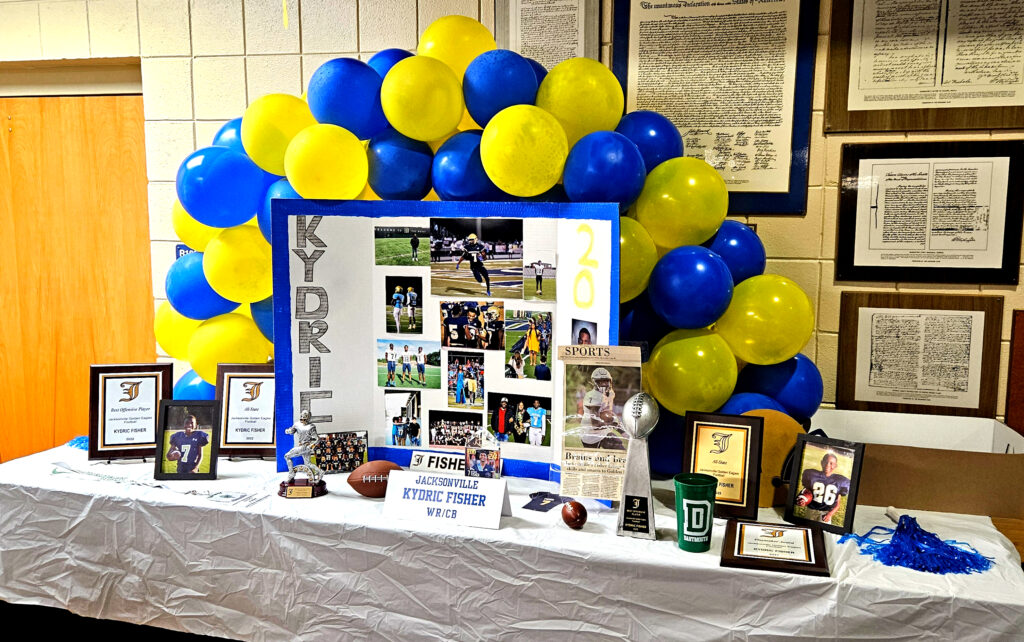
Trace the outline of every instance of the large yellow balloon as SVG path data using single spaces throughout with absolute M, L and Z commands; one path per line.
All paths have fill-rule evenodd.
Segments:
M 453 72 L 460 84 L 468 64 L 480 54 L 497 48 L 495 39 L 485 26 L 476 20 L 462 15 L 450 15 L 439 18 L 429 25 L 420 38 L 416 54 L 437 59 L 445 63 Z
M 806 344 L 814 330 L 814 315 L 812 303 L 802 289 L 790 280 L 778 275 L 767 274 L 751 277 L 735 286 L 732 299 L 728 308 L 715 325 L 715 331 L 725 339 L 737 357 L 749 363 L 760 365 L 776 364 L 794 357 Z
M 189 342 L 194 331 L 203 322 L 185 317 L 176 311 L 168 301 L 164 301 L 157 310 L 154 319 L 154 331 L 156 340 L 167 355 L 177 359 L 187 359 Z
M 222 228 L 208 226 L 194 219 L 176 199 L 172 208 L 172 224 L 178 238 L 190 248 L 198 252 L 202 252 L 209 241 L 223 230 Z
M 650 275 L 658 259 L 655 243 L 643 226 L 633 219 L 620 216 L 620 302 L 626 302 L 641 294 L 647 287 Z
M 286 175 L 291 186 L 305 199 L 355 199 L 362 193 L 367 183 L 368 173 L 368 162 L 365 147 L 354 134 L 336 125 L 318 124 L 303 130 L 293 140 L 287 151 L 285 159 Z
M 689 411 L 708 412 L 716 410 L 726 402 L 734 390 L 738 373 L 736 361 L 726 342 L 712 331 L 705 329 L 679 329 L 668 334 L 657 343 L 644 370 L 644 374 L 648 379 L 651 392 L 659 402 L 675 414 L 682 415 Z
M 302 130 L 317 123 L 307 103 L 298 97 L 286 94 L 268 94 L 252 102 L 245 111 L 241 125 L 241 136 L 243 147 L 250 158 L 260 167 L 266 171 L 278 175 L 285 175 L 285 153 L 292 139 Z
M 203 272 L 214 291 L 229 300 L 241 303 L 250 303 L 266 299 L 273 294 L 272 280 L 271 247 L 257 227 L 242 225 L 224 230 L 208 244 L 203 256 Z
M 502 110 L 489 121 L 482 135 L 480 151 L 482 163 L 487 174 L 497 187 L 514 196 L 529 197 L 543 193 L 555 185 L 560 179 L 568 153 L 568 146 L 564 131 L 556 118 L 538 107 L 530 105 L 515 105 Z
M 599 130 L 614 130 L 623 114 L 624 100 L 622 88 L 613 73 L 598 61 L 588 58 L 572 58 L 555 65 L 540 83 L 535 103 L 556 117 L 563 126 L 570 148 L 583 136 Z
M 715 169 L 701 159 L 680 157 L 664 161 L 648 174 L 644 187 L 636 203 L 636 218 L 648 231 L 659 246 L 672 249 L 683 245 L 699 245 L 713 236 L 725 218 L 728 208 L 728 192 L 724 181 Z
M 441 138 L 455 131 L 463 116 L 464 104 L 460 81 L 448 66 L 436 59 L 423 56 L 413 56 L 397 62 L 388 72 L 383 81 L 381 89 L 381 103 L 388 122 L 398 131 L 407 137 L 426 142 Z
M 211 384 L 215 383 L 218 363 L 265 363 L 272 354 L 272 345 L 261 333 L 253 320 L 240 314 L 230 313 L 214 317 L 201 323 L 192 335 L 188 349 L 188 359 L 192 367 L 201 378 Z

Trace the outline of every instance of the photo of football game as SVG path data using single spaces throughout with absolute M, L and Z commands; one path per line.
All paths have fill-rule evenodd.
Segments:
M 448 407 L 463 408 L 483 409 L 485 389 L 484 352 L 469 352 L 449 350 L 447 354 L 447 375 Z
M 385 332 L 396 334 L 423 334 L 423 309 L 421 300 L 422 286 L 422 278 L 411 276 L 385 276 Z
M 505 357 L 505 378 L 516 379 L 524 379 L 551 380 L 551 343 L 553 328 L 552 312 L 537 312 L 507 309 L 505 315 L 506 352 Z
M 443 296 L 480 296 L 523 299 L 523 222 L 519 219 L 475 219 L 431 218 L 430 223 L 430 246 L 431 294 Z
M 203 407 L 169 406 L 165 425 L 161 467 L 162 473 L 181 474 L 204 474 L 210 472 L 211 446 L 215 417 L 211 407 Z
M 377 339 L 376 359 L 379 387 L 389 387 L 421 389 L 441 389 L 441 362 L 440 343 L 416 340 L 411 341 L 388 339 Z
M 430 240 L 429 231 L 425 228 L 394 226 L 380 226 L 374 228 L 375 246 L 375 264 L 380 265 L 405 266 L 426 266 L 429 262 L 429 252 L 428 248 Z M 419 253 L 422 244 L 423 254 Z
M 851 449 L 827 446 L 808 442 L 804 447 L 799 476 L 801 485 L 793 509 L 793 515 L 804 519 L 841 526 L 845 523 L 847 500 L 850 489 L 854 466 L 855 453 Z
M 457 347 L 492 350 L 503 350 L 505 345 L 504 303 L 500 302 L 468 301 L 440 302 L 441 343 L 445 347 Z
M 625 450 L 629 442 L 621 421 L 623 404 L 633 395 L 641 391 L 641 369 L 637 367 L 566 365 L 564 446 L 568 448 L 595 448 Z
M 387 438 L 386 444 L 390 446 L 421 446 L 422 434 L 420 419 L 421 414 L 421 400 L 419 391 L 389 390 L 384 390 L 384 425 Z
M 486 427 L 498 442 L 509 442 L 540 446 L 549 446 L 551 442 L 551 398 L 542 396 L 492 392 L 487 395 L 488 409 Z

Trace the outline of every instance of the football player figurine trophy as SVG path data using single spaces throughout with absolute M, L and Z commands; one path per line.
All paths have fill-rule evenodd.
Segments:
M 622 497 L 619 509 L 617 535 L 656 540 L 648 447 L 646 438 L 655 428 L 659 419 L 659 407 L 654 398 L 645 393 L 638 393 L 627 400 L 623 409 L 623 425 L 630 438 L 627 453 L 626 468 L 622 488 Z
M 298 422 L 285 430 L 285 434 L 294 434 L 294 447 L 285 454 L 285 459 L 289 470 L 287 481 L 281 482 L 278 495 L 289 498 L 304 498 L 317 497 L 327 494 L 326 485 L 322 478 L 323 472 L 312 460 L 314 454 L 313 449 L 319 439 L 315 424 L 311 423 L 311 412 L 303 409 Z M 292 457 L 302 457 L 303 463 L 296 466 L 292 462 Z M 306 474 L 306 478 L 296 480 L 296 475 L 299 471 Z

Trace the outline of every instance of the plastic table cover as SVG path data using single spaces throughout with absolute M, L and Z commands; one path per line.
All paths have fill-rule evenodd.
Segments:
M 832 578 L 823 578 L 719 567 L 724 521 L 716 520 L 711 551 L 701 554 L 683 553 L 675 544 L 675 519 L 667 483 L 655 488 L 657 542 L 615 537 L 616 512 L 593 510 L 583 531 L 573 532 L 561 523 L 559 509 L 544 513 L 521 509 L 533 490 L 556 490 L 553 483 L 511 478 L 513 516 L 502 518 L 501 530 L 465 529 L 429 523 L 389 522 L 382 518 L 383 501 L 358 497 L 340 475 L 326 477 L 330 495 L 320 499 L 288 500 L 275 495 L 281 476 L 270 461 L 220 462 L 219 481 L 154 483 L 151 463 L 89 463 L 84 452 L 62 447 L 0 465 L 0 600 L 60 607 L 85 616 L 122 620 L 203 634 L 250 640 L 316 639 L 629 639 L 633 640 L 786 638 L 1019 639 L 1024 636 L 1024 579 L 1018 554 L 987 518 L 914 511 L 922 526 L 944 537 L 969 542 L 997 562 L 988 573 L 965 576 L 936 576 L 881 565 L 826 533 Z M 879 507 L 857 507 L 856 532 L 889 522 Z M 782 522 L 775 510 L 762 509 L 761 520 Z

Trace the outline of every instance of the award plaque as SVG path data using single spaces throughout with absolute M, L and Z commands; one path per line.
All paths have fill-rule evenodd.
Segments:
M 153 457 L 156 448 L 160 401 L 171 398 L 173 384 L 172 363 L 154 363 L 150 364 L 128 364 L 90 365 L 89 460 L 109 460 Z
M 617 535 L 647 539 L 656 539 L 647 437 L 656 427 L 659 417 L 658 403 L 647 393 L 638 393 L 626 401 L 623 410 L 623 425 L 630 438 L 628 443 L 626 467 L 618 516 Z
M 220 456 L 249 456 L 275 458 L 276 454 L 276 432 L 274 423 L 275 391 L 274 364 L 218 364 L 216 391 L 216 399 L 221 402 Z
M 752 519 L 757 518 L 763 418 L 754 416 L 738 416 L 688 412 L 685 417 L 684 456 L 683 471 L 711 475 L 719 480 L 715 500 L 715 518 L 738 517 Z
M 733 519 L 728 522 L 724 540 L 720 565 L 724 567 L 747 568 L 827 577 L 830 575 L 822 533 L 819 529 L 782 524 L 742 521 Z

